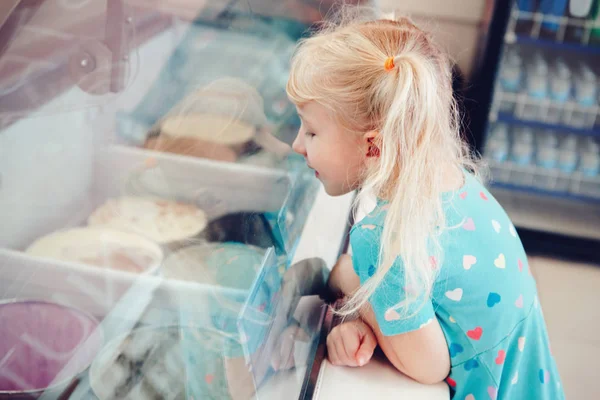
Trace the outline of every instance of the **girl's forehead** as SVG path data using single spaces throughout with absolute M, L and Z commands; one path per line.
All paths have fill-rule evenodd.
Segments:
M 331 116 L 330 110 L 324 106 L 314 101 L 310 101 L 296 107 L 299 114 L 304 121 L 309 122 L 322 121 L 326 119 L 329 120 Z

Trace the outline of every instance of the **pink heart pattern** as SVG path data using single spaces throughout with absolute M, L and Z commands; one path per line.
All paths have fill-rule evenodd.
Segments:
M 497 396 L 497 388 L 493 387 L 494 386 L 489 386 L 487 389 L 488 394 L 491 400 L 496 400 Z
M 472 218 L 468 217 L 470 218 L 467 218 L 462 227 L 466 230 L 469 231 L 473 231 L 476 229 L 475 224 Z
M 506 352 L 503 350 L 499 350 L 498 353 L 497 358 L 496 356 L 495 363 L 498 365 L 500 365 L 504 363 L 506 355 Z
M 524 296 L 520 295 L 515 302 L 515 306 L 518 308 L 523 308 L 523 297 Z
M 434 256 L 430 256 L 430 265 L 433 270 L 436 270 L 438 267 L 438 262 L 436 257 Z

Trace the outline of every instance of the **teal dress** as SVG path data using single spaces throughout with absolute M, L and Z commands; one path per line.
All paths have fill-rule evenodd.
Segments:
M 463 400 L 516 399 L 563 399 L 564 395 L 556 365 L 551 352 L 546 326 L 537 295 L 536 285 L 528 265 L 525 251 L 512 223 L 502 207 L 474 177 L 465 172 L 465 184 L 459 191 L 444 193 L 443 197 L 448 229 L 442 233 L 443 260 L 440 266 L 434 256 L 430 259 L 431 267 L 440 269 L 430 299 L 418 300 L 401 311 L 394 308 L 406 298 L 402 260 L 397 259 L 370 300 L 382 333 L 388 337 L 416 330 L 437 319 L 445 335 L 451 362 L 451 371 L 446 381 L 450 388 L 451 398 Z M 374 274 L 378 264 L 378 252 L 387 205 L 380 201 L 374 211 L 356 224 L 351 231 L 350 238 L 354 268 L 362 284 Z

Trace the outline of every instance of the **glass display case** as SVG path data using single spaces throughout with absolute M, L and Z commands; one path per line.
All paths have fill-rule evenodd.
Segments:
M 330 2 L 289 1 L 179 0 L 9 0 L 0 3 L 0 298 L 0 399 L 205 399 L 296 398 L 305 395 L 325 310 L 320 299 L 330 267 L 341 251 L 352 196 L 331 204 L 302 158 L 289 151 L 299 123 L 285 92 L 289 59 L 295 44 L 311 23 L 322 18 Z M 335 212 L 324 212 L 318 203 L 334 205 Z

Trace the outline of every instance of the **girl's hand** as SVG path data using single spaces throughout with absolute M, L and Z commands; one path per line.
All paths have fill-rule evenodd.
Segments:
M 327 347 L 329 360 L 332 364 L 337 365 L 354 367 L 366 365 L 370 360 L 377 345 L 377 340 L 375 335 L 370 327 L 360 319 L 357 319 L 352 321 L 346 322 L 334 327 L 329 334 L 327 338 Z

